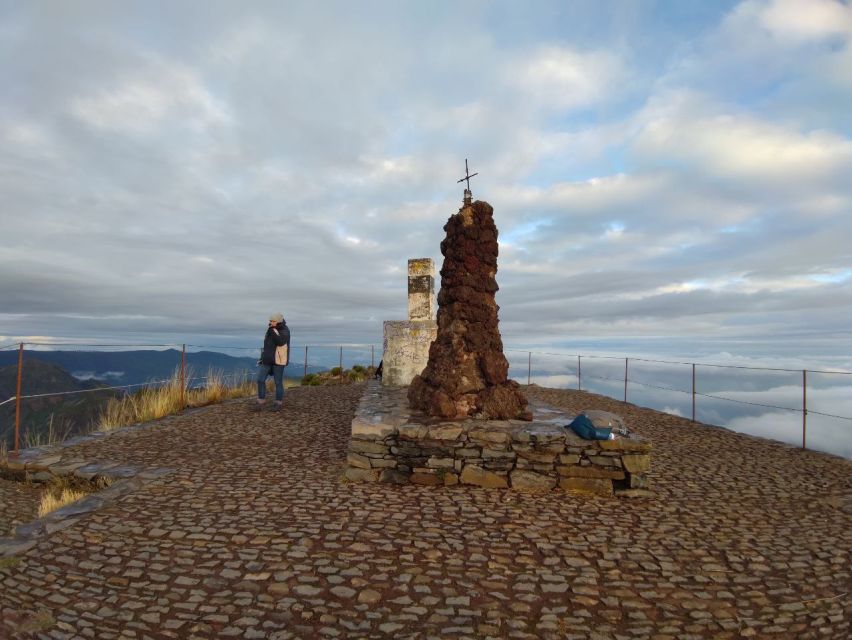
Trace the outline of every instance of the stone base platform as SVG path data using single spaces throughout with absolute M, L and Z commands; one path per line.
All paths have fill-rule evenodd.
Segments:
M 538 401 L 530 402 L 534 421 L 508 420 L 486 420 L 442 421 L 416 412 L 408 407 L 407 387 L 389 387 L 372 380 L 367 384 L 354 418 L 345 475 L 350 481 L 443 486 L 462 484 L 530 491 L 544 491 L 557 488 L 624 497 L 652 497 L 647 478 L 651 460 L 651 443 L 635 434 L 613 440 L 599 441 L 584 440 L 565 427 L 574 417 Z

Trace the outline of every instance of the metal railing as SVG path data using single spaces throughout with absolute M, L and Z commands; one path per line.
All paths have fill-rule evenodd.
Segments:
M 797 413 L 801 414 L 801 448 L 807 448 L 808 428 L 808 415 L 852 422 L 852 417 L 815 409 L 808 405 L 809 375 L 852 376 L 852 372 L 848 371 L 751 366 L 601 355 L 555 353 L 520 349 L 504 349 L 508 353 L 526 354 L 526 376 L 528 385 L 533 381 L 534 355 L 538 361 L 556 357 L 563 363 L 557 371 L 576 375 L 577 390 L 584 390 L 584 380 L 595 380 L 618 385 L 620 398 L 611 392 L 605 395 L 628 402 L 631 386 L 689 395 L 691 399 L 691 421 L 697 421 L 698 398 Z M 19 452 L 20 443 L 21 401 L 33 398 L 128 389 L 169 383 L 169 379 L 42 394 L 22 394 L 22 375 L 25 364 L 24 354 L 37 354 L 39 348 L 63 351 L 74 349 L 179 349 L 177 362 L 184 406 L 187 384 L 207 380 L 207 376 L 187 377 L 187 349 L 208 350 L 218 353 L 235 352 L 259 354 L 258 347 L 190 344 L 149 344 L 84 343 L 56 341 L 34 343 L 28 342 L 0 344 L 0 351 L 18 349 L 16 391 L 14 396 L 0 401 L 0 406 L 15 401 L 15 423 L 14 452 Z M 705 367 L 711 369 L 722 369 L 790 373 L 801 377 L 801 402 L 800 407 L 739 399 L 700 389 L 698 371 Z M 311 369 L 331 369 L 336 361 L 341 379 L 344 374 L 345 354 L 353 362 L 357 353 L 363 363 L 369 353 L 371 368 L 382 358 L 381 347 L 377 350 L 375 344 L 351 343 L 342 345 L 305 345 L 291 349 L 291 366 L 296 364 L 296 353 L 305 377 Z M 690 389 L 639 380 L 635 375 L 637 362 L 689 368 L 687 374 L 691 383 Z M 586 363 L 591 360 L 609 361 L 620 369 L 623 361 L 623 375 L 594 375 Z M 516 361 L 512 369 L 516 371 L 521 368 Z M 27 346 L 37 349 L 25 350 Z
M 556 357 L 566 360 L 576 360 L 576 368 L 567 366 L 564 370 L 576 373 L 578 391 L 583 389 L 583 360 L 596 359 L 624 362 L 623 376 L 617 378 L 610 376 L 594 376 L 587 372 L 585 377 L 610 382 L 617 382 L 623 385 L 622 401 L 628 403 L 629 384 L 661 390 L 691 395 L 691 421 L 696 422 L 697 398 L 702 397 L 732 403 L 802 413 L 802 449 L 807 448 L 808 415 L 815 415 L 852 422 L 852 417 L 815 410 L 808 407 L 808 374 L 852 376 L 852 371 L 846 371 L 731 365 L 664 360 L 634 357 L 608 356 L 555 353 L 530 351 L 521 349 L 504 349 L 508 352 L 527 353 L 527 384 L 531 384 L 533 376 L 533 355 Z M 801 406 L 794 407 L 742 400 L 699 391 L 697 385 L 696 367 L 790 373 L 801 374 Z M 630 377 L 630 362 L 639 362 L 690 367 L 691 389 L 663 386 L 640 381 Z
M 186 392 L 188 385 L 196 382 L 208 380 L 208 376 L 187 376 L 187 353 L 187 348 L 212 350 L 216 353 L 232 351 L 259 353 L 260 349 L 256 347 L 188 344 L 161 344 L 145 343 L 139 344 L 59 342 L 23 342 L 0 345 L 0 352 L 14 349 L 18 351 L 15 395 L 0 401 L 0 406 L 15 402 L 14 445 L 11 455 L 18 456 L 20 452 L 21 434 L 21 403 L 25 400 L 38 398 L 101 392 L 115 390 L 126 390 L 142 387 L 155 387 L 173 382 L 172 378 L 135 383 L 109 386 L 99 386 L 95 388 L 56 392 L 32 394 L 22 394 L 22 383 L 25 364 L 25 352 L 31 356 L 46 349 L 25 349 L 25 347 L 48 348 L 52 351 L 72 351 L 80 348 L 93 349 L 118 349 L 138 348 L 155 350 L 162 349 L 179 349 L 179 358 L 176 363 L 176 369 L 181 391 L 181 405 L 186 407 Z M 309 352 L 333 351 L 340 370 L 338 374 L 342 381 L 344 374 L 344 354 L 358 353 L 365 357 L 369 349 L 370 366 L 375 367 L 376 345 L 370 344 L 349 343 L 344 345 L 304 345 L 303 375 L 307 376 L 310 368 L 321 369 L 325 367 L 332 370 L 331 363 L 330 357 L 312 362 L 309 358 Z M 225 378 L 245 376 L 245 372 L 241 374 L 234 374 Z M 75 349 L 55 349 L 58 347 L 74 347 Z

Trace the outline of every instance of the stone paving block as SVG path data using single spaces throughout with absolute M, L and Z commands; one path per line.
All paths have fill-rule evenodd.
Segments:
M 651 455 L 626 455 L 622 457 L 623 466 L 629 473 L 639 473 L 649 471 L 651 467 Z
M 78 515 L 91 512 L 101 508 L 105 504 L 104 499 L 97 494 L 91 494 L 63 507 L 53 512 L 53 517 L 65 517 Z
M 380 473 L 379 481 L 383 483 L 396 484 L 407 484 L 411 474 L 405 473 L 401 471 L 390 469 L 385 469 Z
M 566 477 L 585 478 L 601 478 L 621 480 L 626 477 L 625 471 L 618 469 L 613 469 L 590 466 L 581 466 L 572 465 L 568 466 L 557 466 L 557 470 L 560 476 Z
M 381 474 L 382 473 L 378 470 L 354 468 L 351 467 L 346 469 L 344 474 L 347 479 L 353 482 L 377 482 Z
M 353 452 L 360 453 L 374 453 L 385 454 L 390 453 L 390 448 L 386 446 L 379 444 L 373 442 L 353 439 L 350 443 L 350 448 Z
M 69 475 L 75 470 L 89 463 L 82 461 L 67 462 L 63 460 L 54 464 L 50 465 L 48 470 L 55 475 Z
M 110 460 L 144 469 L 169 468 L 165 476 L 146 482 L 141 473 L 126 481 L 131 488 L 67 526 L 25 542 L 1 541 L 0 552 L 13 547 L 15 556 L 0 564 L 0 638 L 30 638 L 19 628 L 43 608 L 55 624 L 40 636 L 47 638 L 216 638 L 226 630 L 242 638 L 381 638 L 383 624 L 395 637 L 596 638 L 633 640 L 753 638 L 845 638 L 849 631 L 848 603 L 843 599 L 852 552 L 846 512 L 850 462 L 702 425 L 582 392 L 528 388 L 526 392 L 572 416 L 592 407 L 621 414 L 629 426 L 656 443 L 652 468 L 635 475 L 626 469 L 612 469 L 654 483 L 654 500 L 619 484 L 617 492 L 630 492 L 635 499 L 610 500 L 577 492 L 549 491 L 534 494 L 447 484 L 458 481 L 453 470 L 442 473 L 444 487 L 348 482 L 342 476 L 351 437 L 351 422 L 364 386 L 288 389 L 283 412 L 250 414 L 245 403 L 225 405 L 102 437 L 63 450 L 75 460 Z M 607 449 L 580 443 L 562 456 L 602 455 Z M 375 469 L 382 479 L 408 475 L 395 469 Z M 11 504 L 7 486 L 0 482 L 0 504 Z
M 652 447 L 651 443 L 647 441 L 641 441 L 634 438 L 621 438 L 617 440 L 608 440 L 598 441 L 598 446 L 603 450 L 612 450 L 616 449 L 620 450 L 642 452 L 650 452 Z
M 28 466 L 28 470 L 33 471 L 46 471 L 50 466 L 59 462 L 62 456 L 59 454 L 54 454 L 50 455 L 43 455 L 36 458 L 29 462 Z
M 472 442 L 488 448 L 495 448 L 495 445 L 508 445 L 512 439 L 511 433 L 507 429 L 489 428 L 471 428 L 467 435 Z
M 33 548 L 37 542 L 36 540 L 29 540 L 23 541 L 11 539 L 4 539 L 0 538 L 0 558 L 5 557 L 17 556 L 23 554 Z
M 654 498 L 654 492 L 646 489 L 617 489 L 613 492 L 617 497 L 632 498 Z
M 469 484 L 489 488 L 508 488 L 508 482 L 507 476 L 485 470 L 474 465 L 469 464 L 464 467 L 459 479 L 462 484 Z
M 5 468 L 11 471 L 25 471 L 29 462 L 29 459 L 15 456 L 10 454 L 7 459 L 5 463 Z
M 46 526 L 44 520 L 37 520 L 29 523 L 22 524 L 16 527 L 14 531 L 14 536 L 19 539 L 34 538 L 42 534 L 46 531 Z
M 97 439 L 93 435 L 87 435 L 83 436 L 76 436 L 63 441 L 62 446 L 65 448 L 73 447 L 90 442 L 91 442 Z
M 357 453 L 351 452 L 347 454 L 346 459 L 347 463 L 350 467 L 354 467 L 362 469 L 371 469 L 371 459 Z
M 425 439 L 440 440 L 438 441 L 448 440 L 453 441 L 457 439 L 461 434 L 465 432 L 465 428 L 460 425 L 451 423 L 447 424 L 446 423 L 430 427 L 426 427 L 425 432 L 422 437 Z
M 560 488 L 571 491 L 579 491 L 592 493 L 602 495 L 613 495 L 613 488 L 612 481 L 607 479 L 572 477 L 561 477 L 559 481 Z
M 557 480 L 555 476 L 550 476 L 534 472 L 521 470 L 515 470 L 509 474 L 512 489 L 531 492 L 542 491 L 547 491 L 555 488 L 557 484 Z
M 144 469 L 138 474 L 140 478 L 147 479 L 155 479 L 174 473 L 175 469 L 166 467 L 156 467 L 154 468 Z
M 87 464 L 74 470 L 74 475 L 83 479 L 90 480 L 114 467 L 118 467 L 118 463 L 112 462 L 97 462 L 93 463 Z
M 374 420 L 368 420 L 361 418 L 354 419 L 352 423 L 352 435 L 355 437 L 362 437 L 372 439 L 381 439 L 396 432 L 396 427 L 382 422 L 377 415 Z
M 396 459 L 374 458 L 368 458 L 371 468 L 377 469 L 382 468 L 395 468 L 398 463 Z
M 111 467 L 103 472 L 102 476 L 109 479 L 120 479 L 129 478 L 137 475 L 140 471 L 139 467 L 127 465 L 123 466 L 119 466 Z
M 416 471 L 410 475 L 409 481 L 413 484 L 428 486 L 438 486 L 444 484 L 442 475 L 434 473 L 429 473 L 422 471 Z
M 563 451 L 564 447 L 560 445 L 556 450 L 552 447 L 546 448 L 526 448 L 522 445 L 515 445 L 514 450 L 517 456 L 532 462 L 546 463 L 551 464 L 557 459 L 558 455 Z

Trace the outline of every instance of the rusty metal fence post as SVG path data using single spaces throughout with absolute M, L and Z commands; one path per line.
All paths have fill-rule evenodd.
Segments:
M 528 352 L 528 387 L 531 383 L 531 352 Z
M 628 377 L 628 364 L 629 358 L 625 358 L 625 362 L 624 385 L 624 403 L 627 403 L 627 399 Z
M 807 370 L 802 369 L 802 383 L 803 387 L 802 392 L 802 448 L 806 450 L 806 439 L 807 417 Z
M 343 379 L 343 346 L 340 346 L 339 351 L 339 365 L 340 373 L 339 373 L 341 382 Z
M 694 423 L 696 419 L 696 367 L 695 363 L 692 363 L 692 422 Z
M 24 346 L 23 341 L 19 346 L 19 352 L 17 372 L 16 395 L 15 426 L 14 452 L 15 457 L 19 455 L 20 443 L 20 427 L 21 405 L 22 370 Z
M 374 368 L 374 345 L 371 344 L 371 368 Z
M 304 376 L 307 376 L 308 372 L 308 345 L 305 345 L 304 367 Z
M 577 356 L 578 368 L 578 390 L 581 390 L 581 356 L 579 355 Z
M 182 346 L 180 371 L 181 391 L 181 410 L 185 410 L 186 406 L 186 346 L 184 343 Z

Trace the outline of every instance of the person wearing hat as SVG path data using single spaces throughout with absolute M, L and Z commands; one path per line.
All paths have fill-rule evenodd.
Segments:
M 260 411 L 265 404 L 266 392 L 266 381 L 269 376 L 273 377 L 275 384 L 275 400 L 272 407 L 277 410 L 283 406 L 284 387 L 283 378 L 284 369 L 289 362 L 290 331 L 281 313 L 276 313 L 270 316 L 262 351 L 258 366 L 257 384 L 258 396 L 254 409 Z

